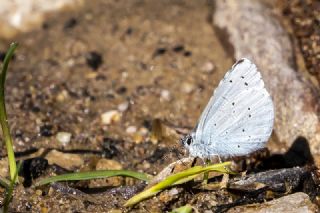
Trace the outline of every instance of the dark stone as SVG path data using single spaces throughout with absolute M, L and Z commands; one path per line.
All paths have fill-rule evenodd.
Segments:
M 173 51 L 178 53 L 179 52 L 180 52 L 184 50 L 184 46 L 179 44 L 175 46 L 172 48 Z
M 160 47 L 162 48 L 157 48 L 153 54 L 153 57 L 158 57 L 156 56 L 164 55 L 167 51 L 167 49 L 165 48 Z
M 64 29 L 69 29 L 74 28 L 77 24 L 78 23 L 76 19 L 75 18 L 71 18 L 67 20 L 64 25 Z
M 49 137 L 53 135 L 52 131 L 53 127 L 54 126 L 47 124 L 42 125 L 44 126 L 40 126 L 40 135 L 45 137 Z
M 142 125 L 150 131 L 152 128 L 152 121 L 150 120 L 144 120 L 142 124 Z
M 192 55 L 192 52 L 190 51 L 185 51 L 184 54 L 185 57 L 188 57 Z
M 127 92 L 127 88 L 123 86 L 119 87 L 116 91 L 118 94 L 122 94 L 121 95 L 126 93 Z
M 93 69 L 93 70 L 97 70 L 101 65 L 103 62 L 101 54 L 95 51 L 93 51 L 86 54 L 86 61 L 87 65 Z
M 128 27 L 126 31 L 127 36 L 128 35 L 132 35 L 133 31 L 134 30 L 130 27 Z

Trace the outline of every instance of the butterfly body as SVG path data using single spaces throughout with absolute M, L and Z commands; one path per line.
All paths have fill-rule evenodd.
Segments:
M 274 119 L 274 109 L 272 100 L 264 85 L 261 75 L 257 68 L 250 60 L 243 58 L 234 64 L 231 70 L 226 73 L 224 77 L 220 82 L 209 102 L 201 115 L 197 125 L 190 135 L 187 138 L 183 139 L 183 143 L 188 150 L 191 156 L 198 157 L 203 159 L 215 156 L 225 157 L 236 156 L 242 156 L 258 150 L 264 148 L 272 132 Z

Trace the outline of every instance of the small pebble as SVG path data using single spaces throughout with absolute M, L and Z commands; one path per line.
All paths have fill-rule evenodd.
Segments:
M 39 196 L 43 195 L 42 194 L 42 191 L 38 189 L 38 191 L 37 189 L 35 193 Z
M 144 139 L 142 135 L 138 133 L 135 133 L 133 137 L 133 141 L 137 144 L 139 144 L 144 141 L 142 140 Z
M 143 127 L 142 126 L 139 130 L 139 132 L 142 136 L 146 136 L 149 132 L 149 130 L 147 128 Z
M 128 134 L 132 134 L 137 132 L 137 127 L 133 126 L 129 126 L 126 130 L 126 131 Z
M 179 190 L 178 192 L 177 188 L 171 188 L 173 189 L 169 190 L 168 194 L 171 196 L 173 196 L 179 194 Z
M 161 100 L 170 101 L 171 100 L 171 96 L 170 91 L 166 90 L 162 90 L 160 96 Z
M 121 114 L 116 110 L 112 110 L 107 112 L 106 112 L 101 115 L 101 119 L 103 124 L 108 125 L 114 122 L 116 122 L 120 120 Z
M 189 83 L 186 83 L 186 82 L 182 84 L 182 90 L 183 92 L 188 94 L 194 91 L 195 88 L 193 84 Z
M 126 112 L 124 111 L 128 110 L 129 106 L 129 102 L 125 102 L 118 105 L 118 110 L 121 112 Z
M 69 95 L 67 90 L 62 90 L 56 97 L 56 99 L 58 102 L 62 102 L 66 100 L 69 96 Z
M 214 71 L 215 67 L 213 63 L 211 62 L 206 62 L 201 68 L 202 71 L 208 73 L 212 73 Z
M 56 139 L 64 146 L 68 145 L 70 141 L 72 134 L 68 132 L 58 132 L 56 136 Z

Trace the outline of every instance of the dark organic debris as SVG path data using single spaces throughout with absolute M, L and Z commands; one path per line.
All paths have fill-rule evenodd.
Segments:
M 168 152 L 168 148 L 164 148 L 158 147 L 152 154 L 152 155 L 146 158 L 147 161 L 153 164 L 154 163 L 158 161 L 159 161 L 163 162 L 163 158 Z
M 20 170 L 20 176 L 21 174 L 24 178 L 24 180 L 23 185 L 26 187 L 30 187 L 32 183 L 32 180 L 37 178 L 41 176 L 45 171 L 48 167 L 48 162 L 46 159 L 39 157 L 35 158 L 28 159 L 23 161 L 22 168 L 21 172 Z
M 117 141 L 113 139 L 105 137 L 103 140 L 103 157 L 111 159 L 112 158 L 119 154 L 119 151 L 116 145 L 119 141 Z
M 72 198 L 77 199 L 82 201 L 86 201 L 92 203 L 100 205 L 103 204 L 98 200 L 94 198 L 94 197 L 79 190 L 68 186 L 64 184 L 60 183 L 56 182 L 58 183 L 52 183 L 51 186 L 53 189 L 62 194 L 65 195 L 71 196 Z
M 101 54 L 95 51 L 93 51 L 86 54 L 86 61 L 87 65 L 93 69 L 93 70 L 97 70 L 101 65 L 103 62 Z
M 53 135 L 52 129 L 53 131 L 53 126 L 49 124 L 45 124 L 41 126 L 40 127 L 40 135 L 45 137 L 49 137 Z
M 5 52 L 0 51 L 0 61 L 3 62 L 6 54 Z
M 270 170 L 265 172 L 262 172 L 255 174 L 248 175 L 238 180 L 235 180 L 230 183 L 229 184 L 228 188 L 241 191 L 250 192 L 256 191 L 262 189 L 271 190 L 277 192 L 285 192 L 290 191 L 297 188 L 310 173 L 308 169 L 304 167 L 293 167 L 295 168 L 290 168 L 274 170 Z
M 6 55 L 6 52 L 0 51 L 0 61 L 3 62 Z M 15 59 L 15 55 L 13 55 L 12 58 L 13 61 Z

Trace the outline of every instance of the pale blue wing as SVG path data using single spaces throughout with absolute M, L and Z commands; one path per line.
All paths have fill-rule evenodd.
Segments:
M 265 89 L 250 88 L 239 93 L 232 100 L 226 99 L 219 110 L 216 112 L 206 124 L 202 136 L 205 144 L 210 153 L 217 154 L 221 156 L 238 156 L 245 155 L 265 147 L 265 145 L 272 132 L 274 119 L 274 112 L 273 103 L 270 96 Z
M 243 155 L 263 147 L 268 139 L 272 131 L 274 115 L 273 104 L 269 94 L 264 87 L 264 84 L 261 78 L 261 74 L 257 70 L 256 66 L 247 59 L 240 59 L 226 74 L 219 84 L 205 109 L 202 114 L 198 123 L 193 144 L 193 147 L 200 147 L 208 153 L 218 154 L 222 156 L 229 155 Z M 190 152 L 195 151 L 190 147 Z M 221 148 L 222 145 L 226 148 Z

